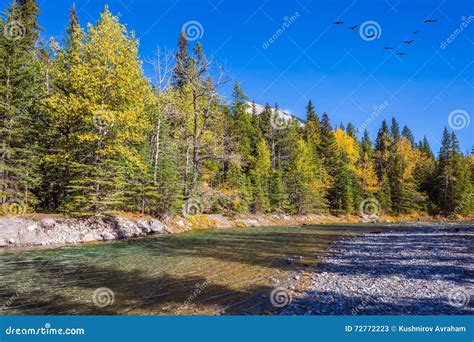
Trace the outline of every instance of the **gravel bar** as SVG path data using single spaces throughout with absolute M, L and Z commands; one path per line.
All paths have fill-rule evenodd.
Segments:
M 312 273 L 303 274 L 295 289 L 290 292 L 293 301 L 280 312 L 286 315 L 466 315 L 474 315 L 474 258 L 473 254 L 474 236 L 474 223 L 453 226 L 405 228 L 398 229 L 388 232 L 374 231 L 369 234 L 343 240 L 330 247 L 327 255 Z

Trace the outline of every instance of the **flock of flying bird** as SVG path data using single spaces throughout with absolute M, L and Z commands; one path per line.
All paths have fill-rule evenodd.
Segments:
M 428 24 L 438 23 L 436 19 L 427 19 L 423 21 L 423 23 Z M 405 40 L 402 42 L 408 45 L 412 44 L 415 40 L 414 39 L 408 39 L 410 40 Z M 406 55 L 406 52 L 401 51 L 397 51 L 394 55 L 401 56 Z M 353 26 L 348 26 L 347 28 L 353 31 L 360 25 L 355 25 Z M 393 49 L 393 48 L 389 46 L 386 46 L 381 49 L 388 51 L 394 50 Z M 346 22 L 340 21 L 336 21 L 332 24 L 337 25 L 341 25 L 345 23 Z M 418 30 L 410 32 L 414 35 L 416 35 L 420 32 Z M 371 35 L 366 37 L 369 38 L 373 38 L 377 35 L 374 33 Z

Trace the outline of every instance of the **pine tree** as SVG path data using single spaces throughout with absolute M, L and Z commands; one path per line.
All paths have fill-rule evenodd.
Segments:
M 389 130 L 386 120 L 382 121 L 382 126 L 377 135 L 375 146 L 375 152 L 376 168 L 380 181 L 383 176 L 387 171 L 390 154 L 390 150 L 393 143 L 393 137 Z
M 42 172 L 41 197 L 43 210 L 56 212 L 62 205 L 71 177 L 71 166 L 74 160 L 73 155 L 78 143 L 74 133 L 80 131 L 86 124 L 82 115 L 82 98 L 74 84 L 82 77 L 78 72 L 78 66 L 81 62 L 82 53 L 80 49 L 84 35 L 78 20 L 74 5 L 70 12 L 70 23 L 66 30 L 67 34 L 64 48 L 56 51 L 56 58 L 50 62 L 49 73 L 51 88 L 48 92 L 48 96 L 42 101 L 43 114 L 48 124 L 48 129 L 43 136 L 41 144 L 43 157 L 41 163 Z
M 253 164 L 255 152 L 257 145 L 262 140 L 262 135 L 254 120 L 258 119 L 256 116 L 256 107 L 254 102 L 252 105 L 253 114 L 246 113 L 249 107 L 247 101 L 248 98 L 243 91 L 238 82 L 235 82 L 232 97 L 232 105 L 230 109 L 228 118 L 229 126 L 227 133 L 231 142 L 228 146 L 227 155 L 231 157 L 224 161 L 226 172 L 226 184 L 228 188 L 227 194 L 229 191 L 233 194 L 234 199 L 232 207 L 234 211 L 240 212 L 244 212 L 248 211 L 251 204 L 251 198 L 252 190 L 248 183 L 248 174 Z
M 307 141 L 311 142 L 311 144 L 314 148 L 317 154 L 317 148 L 321 142 L 321 123 L 319 118 L 310 99 L 307 108 L 307 118 L 305 123 L 304 132 Z
M 471 195 L 473 187 L 471 179 L 472 176 L 469 167 L 468 161 L 463 156 L 460 151 L 456 135 L 455 136 L 454 131 L 451 135 L 445 127 L 443 134 L 436 173 L 436 183 L 437 203 L 439 209 L 444 215 L 466 213 L 470 213 L 472 209 L 472 197 Z
M 454 175 L 454 171 L 452 165 L 452 153 L 451 149 L 452 145 L 450 132 L 445 127 L 443 134 L 438 159 L 438 165 L 436 175 L 437 204 L 441 212 L 447 214 L 453 211 L 453 200 L 452 191 Z
M 0 131 L 2 139 L 0 154 L 0 202 L 17 201 L 33 207 L 37 201 L 35 194 L 40 181 L 39 166 L 38 135 L 42 128 L 37 105 L 43 93 L 43 84 L 40 65 L 36 55 L 36 40 L 38 36 L 38 28 L 37 24 L 38 6 L 34 0 L 23 0 L 15 3 L 7 8 L 6 17 L 0 21 L 0 79 L 0 112 L 1 118 Z
M 349 122 L 346 129 L 347 134 L 355 140 L 357 141 L 357 134 L 355 126 L 350 122 Z
M 260 131 L 261 131 L 264 137 L 267 141 L 268 142 L 271 138 L 271 127 L 272 109 L 271 107 L 267 102 L 264 107 L 264 108 L 263 112 L 258 115 Z
M 373 148 L 369 133 L 367 129 L 365 129 L 363 135 L 363 137 L 360 144 L 361 146 L 361 154 L 363 155 L 367 155 L 369 159 L 372 159 L 373 155 Z
M 452 203 L 450 206 L 454 210 L 450 213 L 457 214 L 471 214 L 473 211 L 474 200 L 472 195 L 474 187 L 471 181 L 472 176 L 471 175 L 468 160 L 462 155 L 457 138 L 453 131 L 451 134 L 451 156 L 454 180 L 452 187 Z
M 391 165 L 390 162 L 392 147 L 394 142 L 393 136 L 389 129 L 387 122 L 384 120 L 380 129 L 377 135 L 375 146 L 374 157 L 377 175 L 379 180 L 379 192 L 378 197 L 383 210 L 386 212 L 392 212 L 392 200 L 393 194 L 391 193 L 393 187 L 391 183 L 392 179 L 389 174 Z
M 270 200 L 272 211 L 277 212 L 282 212 L 285 207 L 286 195 L 286 191 L 284 181 L 284 174 L 281 166 L 276 169 L 272 171 L 272 175 L 270 185 Z
M 392 121 L 390 130 L 394 141 L 397 141 L 400 137 L 400 128 L 398 123 L 396 119 L 394 118 L 392 118 Z
M 378 199 L 380 203 L 381 207 L 381 210 L 387 213 L 390 213 L 392 209 L 392 205 L 391 200 L 392 197 L 391 192 L 391 188 L 389 180 L 389 178 L 386 171 L 384 171 L 381 178 L 379 180 L 380 184 L 379 187 L 380 189 L 378 193 Z
M 287 179 L 289 184 L 290 194 L 290 201 L 294 208 L 295 212 L 302 214 L 316 210 L 324 210 L 326 207 L 325 193 L 327 188 L 319 168 L 319 162 L 316 158 L 310 145 L 301 138 L 299 138 L 292 149 L 287 175 Z
M 30 48 L 30 52 L 34 53 L 37 40 L 39 36 L 39 32 L 40 28 L 38 24 L 39 7 L 36 0 L 17 0 L 16 2 L 18 13 L 17 21 L 19 21 L 19 25 L 23 26 L 24 32 L 22 39 L 20 39 L 24 41 L 24 44 Z
M 239 146 L 239 152 L 241 155 L 246 168 L 249 164 L 248 157 L 252 155 L 255 150 L 258 134 L 255 128 L 252 124 L 252 119 L 251 115 L 247 113 L 248 106 L 247 102 L 248 98 L 244 93 L 240 86 L 239 82 L 235 82 L 232 97 L 232 106 L 231 110 L 233 122 L 232 133 L 236 138 L 237 142 L 236 142 Z
M 419 149 L 423 152 L 429 157 L 432 159 L 434 159 L 434 155 L 431 149 L 430 145 L 425 135 L 423 140 L 419 145 Z
M 414 146 L 415 142 L 413 134 L 409 128 L 405 125 L 403 128 L 402 132 L 402 136 L 406 138 L 412 144 L 412 148 Z
M 172 81 L 172 85 L 182 90 L 188 83 L 189 80 L 186 71 L 190 69 L 190 59 L 188 50 L 189 44 L 185 31 L 183 30 L 180 35 L 178 39 L 178 49 L 176 55 L 176 64 L 173 71 Z
M 328 199 L 330 209 L 335 213 L 347 213 L 351 210 L 351 206 L 353 201 L 351 190 L 351 177 L 347 161 L 337 147 L 334 132 L 331 127 L 329 117 L 327 113 L 323 113 L 321 124 L 321 143 L 319 147 L 319 153 L 321 156 L 322 162 L 327 174 L 331 176 L 327 182 L 330 186 L 327 193 L 327 201 Z
M 257 146 L 254 165 L 250 173 L 251 173 L 253 192 L 253 211 L 259 213 L 266 212 L 270 209 L 269 192 L 269 185 L 271 166 L 270 152 L 266 142 L 263 138 Z

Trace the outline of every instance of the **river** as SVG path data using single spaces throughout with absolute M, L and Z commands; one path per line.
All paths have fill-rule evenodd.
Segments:
M 78 314 L 99 315 L 120 315 L 266 314 L 279 309 L 271 305 L 269 298 L 273 288 L 291 286 L 292 279 L 301 271 L 314 268 L 327 247 L 336 240 L 362 232 L 373 230 L 375 226 L 349 225 L 345 226 L 267 227 L 202 231 L 171 235 L 155 235 L 140 239 L 42 249 L 3 249 L 0 253 L 0 285 L 1 315 L 54 315 Z

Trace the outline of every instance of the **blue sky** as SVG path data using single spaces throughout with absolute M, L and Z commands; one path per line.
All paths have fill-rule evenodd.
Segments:
M 373 107 L 389 103 L 367 126 L 373 139 L 383 119 L 397 118 L 401 125 L 407 124 L 419 140 L 426 134 L 436 153 L 443 128 L 449 126 L 448 117 L 451 112 L 471 121 L 469 126 L 456 130 L 464 153 L 473 146 L 474 118 L 474 16 L 473 1 L 414 0 L 346 1 L 287 0 L 262 1 L 238 0 L 108 0 L 75 0 L 81 24 L 95 21 L 106 3 L 128 28 L 135 30 L 141 44 L 140 51 L 142 58 L 152 57 L 156 46 L 175 48 L 177 37 L 186 21 L 198 21 L 202 28 L 200 40 L 206 52 L 225 65 L 232 78 L 240 81 L 248 96 L 259 103 L 276 103 L 303 119 L 307 101 L 311 98 L 319 114 L 325 111 L 330 115 L 333 124 L 352 122 L 358 127 L 373 115 Z M 39 0 L 41 11 L 40 23 L 45 30 L 44 37 L 63 36 L 72 0 Z M 346 26 L 359 25 L 367 21 L 375 21 L 380 27 L 378 38 L 368 41 L 361 38 L 359 27 L 352 31 Z M 385 45 L 407 53 L 400 57 L 382 49 Z M 424 19 L 438 19 L 436 24 L 423 24 Z M 287 18 L 292 23 L 278 33 Z M 341 25 L 332 25 L 335 20 L 346 22 Z M 409 46 L 401 41 L 415 39 Z M 145 64 L 145 72 L 150 75 L 151 68 Z M 452 34 L 455 38 L 449 43 L 445 42 Z M 272 36 L 276 37 L 272 43 L 268 42 Z M 230 89 L 222 89 L 225 95 Z M 3 5 L 10 1 L 0 0 Z

